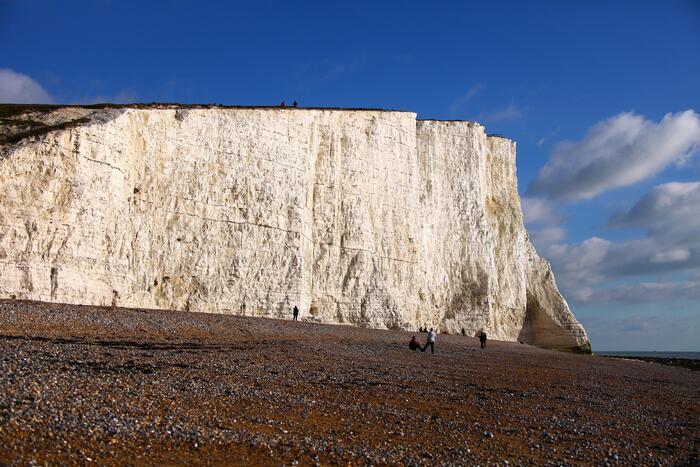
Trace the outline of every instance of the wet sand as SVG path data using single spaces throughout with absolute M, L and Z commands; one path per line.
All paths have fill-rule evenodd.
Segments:
M 121 464 L 165 463 L 230 464 L 389 464 L 424 465 L 447 464 L 578 464 L 691 465 L 699 463 L 700 435 L 700 372 L 643 362 L 555 352 L 516 343 L 489 341 L 486 350 L 480 350 L 478 339 L 439 335 L 435 354 L 409 351 L 407 345 L 411 333 L 264 319 L 163 311 L 119 309 L 0 300 L 0 464 L 16 463 Z

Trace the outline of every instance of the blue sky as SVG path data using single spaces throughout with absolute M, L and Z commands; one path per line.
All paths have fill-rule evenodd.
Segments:
M 65 103 L 157 101 L 191 103 L 270 104 L 297 99 L 304 106 L 377 107 L 417 111 L 419 118 L 477 119 L 492 133 L 507 135 L 518 142 L 518 173 L 530 234 L 539 251 L 552 262 L 558 282 L 578 319 L 586 326 L 595 350 L 700 350 L 700 75 L 700 1 L 363 2 L 306 2 L 108 1 L 0 1 L 0 102 L 22 100 Z

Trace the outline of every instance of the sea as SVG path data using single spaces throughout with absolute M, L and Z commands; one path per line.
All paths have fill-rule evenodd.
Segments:
M 593 354 L 605 356 L 630 357 L 642 357 L 665 358 L 681 358 L 695 360 L 700 360 L 700 352 L 675 352 L 653 351 L 597 351 Z

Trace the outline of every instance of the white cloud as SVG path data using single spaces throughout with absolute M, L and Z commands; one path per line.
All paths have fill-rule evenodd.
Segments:
M 558 280 L 567 288 L 575 292 L 579 287 L 587 288 L 604 281 L 606 277 L 605 268 L 601 267 L 608 256 L 612 243 L 607 240 L 597 237 L 592 237 L 579 243 L 571 244 L 558 244 L 552 245 L 543 252 L 555 265 Z
M 522 209 L 526 224 L 546 224 L 550 225 L 559 223 L 562 219 L 555 205 L 555 203 L 545 198 L 530 197 L 522 199 Z
M 700 242 L 700 182 L 690 182 L 684 183 L 674 182 L 656 186 L 628 211 L 614 216 L 610 222 L 610 226 L 621 228 L 641 228 L 647 230 L 650 236 L 661 239 L 668 245 L 680 245 L 690 242 Z
M 670 249 L 672 250 L 662 251 L 657 253 L 652 256 L 650 260 L 653 263 L 668 263 L 681 262 L 685 261 L 689 259 L 691 254 L 689 250 L 685 249 Z
M 559 227 L 543 227 L 545 228 L 533 229 L 530 232 L 530 237 L 533 243 L 540 252 L 544 253 L 550 251 L 553 245 L 558 245 L 566 238 L 567 234 L 566 229 Z
M 468 89 L 467 93 L 464 95 L 459 97 L 452 102 L 448 110 L 449 114 L 453 116 L 459 113 L 460 110 L 466 106 L 470 100 L 480 92 L 485 87 L 481 84 L 476 84 Z
M 563 222 L 563 217 L 559 211 L 555 203 L 545 198 L 522 198 L 522 207 L 524 218 L 530 238 L 532 242 L 540 253 L 548 256 L 551 248 L 561 244 L 565 239 L 567 235 L 567 230 L 559 226 Z
M 54 98 L 37 82 L 27 75 L 8 69 L 0 69 L 0 102 L 7 103 L 50 103 L 54 102 Z
M 643 282 L 638 284 L 628 285 L 624 285 L 608 288 L 600 289 L 594 294 L 589 297 L 587 301 L 604 302 L 616 302 L 637 303 L 666 300 L 689 300 L 700 299 L 700 277 L 697 276 L 686 280 L 675 282 Z
M 669 183 L 656 186 L 644 196 L 630 210 L 612 217 L 609 224 L 611 228 L 635 228 L 645 230 L 646 236 L 640 239 L 612 241 L 594 237 L 579 243 L 556 243 L 556 235 L 539 239 L 540 231 L 534 231 L 533 240 L 540 251 L 552 262 L 558 281 L 570 297 L 578 301 L 635 300 L 658 300 L 671 297 L 675 294 L 688 297 L 700 294 L 700 280 L 673 282 L 651 282 L 607 288 L 606 284 L 616 280 L 671 273 L 696 273 L 700 279 L 700 182 Z
M 50 94 L 36 81 L 25 74 L 8 69 L 0 69 L 0 102 L 7 103 L 30 103 L 39 104 L 56 102 L 56 99 Z M 113 103 L 123 104 L 136 102 L 138 96 L 136 92 L 130 89 L 124 89 L 112 95 L 104 95 L 102 94 L 84 97 L 68 101 L 78 104 Z
M 655 175 L 672 163 L 683 163 L 695 152 L 700 144 L 700 117 L 693 109 L 673 114 L 668 114 L 657 124 L 631 112 L 622 113 L 594 125 L 579 142 L 563 142 L 556 145 L 549 160 L 529 187 L 529 192 L 536 195 L 543 194 L 555 199 L 570 200 L 590 199 L 606 191 L 634 184 Z

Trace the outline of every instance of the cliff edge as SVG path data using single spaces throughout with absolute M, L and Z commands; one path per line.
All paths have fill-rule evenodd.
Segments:
M 471 336 L 483 329 L 494 339 L 517 340 L 560 350 L 591 351 L 587 336 L 557 289 L 549 264 L 538 256 L 529 241 L 523 223 L 515 169 L 515 142 L 486 134 L 483 127 L 473 122 L 416 120 L 415 113 L 366 109 L 298 109 L 169 105 L 95 106 L 0 106 L 0 298 L 30 299 L 80 304 L 147 307 L 285 318 L 298 303 L 305 318 L 319 322 L 406 329 L 429 326 L 453 333 L 465 328 Z

